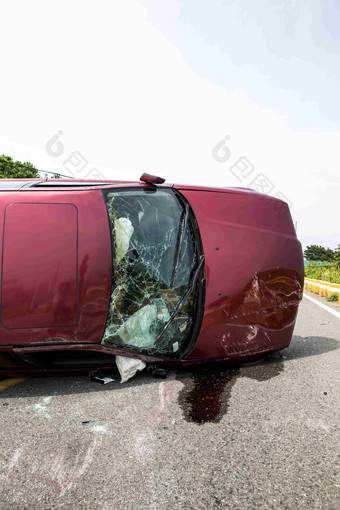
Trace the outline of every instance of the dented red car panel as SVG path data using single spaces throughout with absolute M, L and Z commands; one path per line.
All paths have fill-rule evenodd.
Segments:
M 232 358 L 255 353 L 281 349 L 290 344 L 299 302 L 302 297 L 304 272 L 301 246 L 296 237 L 295 231 L 287 204 L 281 201 L 255 193 L 236 191 L 205 191 L 199 194 L 195 190 L 179 188 L 192 207 L 199 225 L 205 257 L 206 283 L 206 293 L 204 317 L 198 341 L 187 359 L 209 359 Z
M 158 186 L 137 182 L 74 182 L 37 180 L 33 181 L 17 181 L 17 189 L 0 191 L 0 218 L 2 234 L 0 351 L 18 354 L 23 353 L 83 351 L 138 357 L 147 361 L 165 361 L 170 364 L 235 359 L 281 349 L 289 345 L 303 288 L 303 262 L 301 246 L 297 239 L 288 207 L 284 202 L 249 190 L 163 185 Z M 152 236 L 159 227 L 150 218 L 146 221 L 148 203 L 158 203 L 154 197 L 164 198 L 178 222 L 173 240 L 169 238 L 166 225 L 155 241 L 143 241 L 140 236 L 143 230 Z M 153 250 L 158 242 L 162 260 L 156 264 Z M 188 236 L 184 240 L 186 261 L 181 250 L 184 233 Z M 188 269 L 181 273 L 180 262 L 188 264 Z M 178 344 L 175 337 L 178 331 L 184 332 Z M 170 262 L 174 267 L 170 275 L 166 272 Z M 162 252 L 160 239 L 168 243 Z M 138 282 L 138 301 L 136 295 L 135 277 Z M 143 252 L 143 242 L 151 244 Z

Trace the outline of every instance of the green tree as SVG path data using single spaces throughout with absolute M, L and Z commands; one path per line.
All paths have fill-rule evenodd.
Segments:
M 340 269 L 340 243 L 336 249 L 335 248 L 334 255 L 334 262 L 335 266 L 339 271 Z
M 10 156 L 0 155 L 0 178 L 39 178 L 39 171 L 34 167 L 32 163 L 28 162 L 22 163 L 18 161 L 14 161 Z
M 331 262 L 333 262 L 335 254 L 335 253 L 332 249 L 328 248 L 326 250 L 325 256 L 325 260 Z
M 317 245 L 310 245 L 312 246 L 307 246 L 306 250 L 304 252 L 304 256 L 307 260 L 314 261 L 333 261 L 334 257 L 334 253 L 333 250 Z

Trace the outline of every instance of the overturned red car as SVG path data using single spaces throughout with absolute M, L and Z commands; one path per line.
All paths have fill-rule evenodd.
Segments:
M 287 204 L 280 200 L 248 189 L 234 188 L 214 188 L 169 184 L 146 174 L 137 182 L 58 180 L 0 180 L 0 218 L 2 231 L 0 352 L 6 366 L 18 363 L 35 368 L 43 367 L 106 365 L 115 355 L 140 359 L 148 363 L 184 364 L 244 358 L 282 349 L 290 344 L 303 286 L 303 256 Z

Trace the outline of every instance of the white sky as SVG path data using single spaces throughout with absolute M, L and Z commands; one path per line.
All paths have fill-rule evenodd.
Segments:
M 67 173 L 63 163 L 73 151 L 79 151 L 89 164 L 78 176 L 83 177 L 96 167 L 106 179 L 138 179 L 143 171 L 162 175 L 170 182 L 231 186 L 248 185 L 251 178 L 240 183 L 228 169 L 239 157 L 244 156 L 256 167 L 253 175 L 262 172 L 275 185 L 271 194 L 281 191 L 292 203 L 292 218 L 298 221 L 298 235 L 304 245 L 314 243 L 335 248 L 340 242 L 340 173 L 339 169 L 340 119 L 340 11 L 335 0 L 263 0 L 259 3 L 248 0 L 166 0 L 110 0 L 86 1 L 12 0 L 0 4 L 0 52 L 1 60 L 0 101 L 0 152 L 21 160 L 30 161 L 40 168 Z M 229 136 L 230 159 L 219 163 L 212 157 L 212 150 L 225 135 Z M 47 142 L 62 129 L 61 156 L 51 156 L 45 149 Z

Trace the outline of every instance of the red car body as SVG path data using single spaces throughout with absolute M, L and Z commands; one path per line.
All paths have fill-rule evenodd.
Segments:
M 247 189 L 186 186 L 166 184 L 156 185 L 143 182 L 109 182 L 45 180 L 5 180 L 0 181 L 1 263 L 1 301 L 0 352 L 18 356 L 45 353 L 87 352 L 136 357 L 148 362 L 162 362 L 178 364 L 237 359 L 283 349 L 290 343 L 303 287 L 303 260 L 301 246 L 297 238 L 288 207 L 285 202 Z M 121 310 L 123 305 L 116 305 L 120 316 L 129 317 L 129 327 L 117 326 L 111 340 L 103 341 L 112 329 L 108 322 L 114 293 L 113 286 L 118 277 L 113 262 L 112 234 L 119 227 L 110 225 L 108 208 L 117 203 L 117 198 L 109 206 L 106 197 L 116 196 L 124 206 L 130 197 L 140 207 L 143 192 L 148 201 L 155 190 L 158 195 L 182 204 L 181 223 L 178 227 L 178 237 L 171 253 L 178 253 L 178 246 L 187 226 L 183 226 L 185 211 L 190 212 L 190 228 L 196 261 L 186 281 L 188 296 L 180 305 L 181 296 L 173 294 L 172 285 L 157 287 L 163 303 L 175 299 L 175 305 L 169 308 L 169 314 L 177 315 L 172 324 L 178 320 L 188 302 L 191 307 L 190 323 L 178 321 L 177 328 L 188 328 L 182 348 L 171 338 L 172 352 L 158 352 L 156 347 L 145 349 L 113 340 L 136 326 L 130 320 L 136 309 L 156 313 L 150 295 L 131 311 L 131 302 L 125 316 Z M 125 214 L 124 221 L 138 235 L 138 227 L 134 226 Z M 157 314 L 167 329 L 163 312 Z M 138 217 L 143 218 L 145 211 L 138 211 Z M 123 243 L 131 239 L 124 234 Z M 146 227 L 153 233 L 153 224 Z M 194 277 L 194 288 L 190 287 Z

